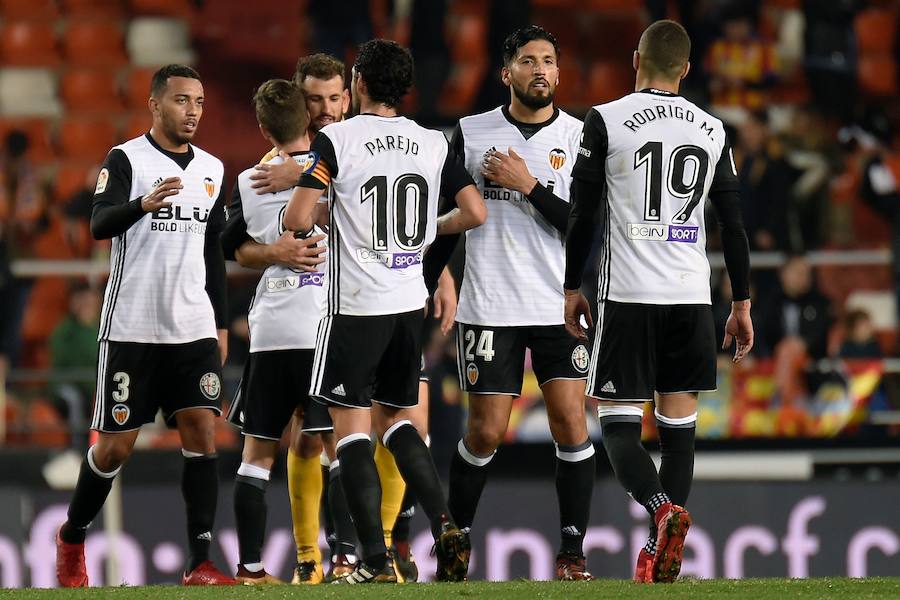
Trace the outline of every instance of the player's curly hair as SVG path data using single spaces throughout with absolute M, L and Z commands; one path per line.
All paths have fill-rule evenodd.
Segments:
M 253 99 L 257 120 L 275 139 L 278 144 L 283 144 L 293 141 L 302 135 L 308 126 L 308 115 L 302 90 L 295 83 L 281 79 L 272 79 L 261 84 L 254 94 Z
M 376 39 L 361 44 L 354 67 L 357 73 L 365 80 L 369 96 L 375 102 L 384 104 L 392 108 L 398 106 L 412 85 L 414 70 L 412 56 L 408 50 L 392 40 Z
M 177 64 L 169 64 L 158 69 L 154 74 L 151 81 L 151 96 L 158 98 L 166 89 L 169 77 L 180 77 L 201 80 L 197 71 L 189 66 Z
M 537 25 L 530 25 L 515 31 L 508 36 L 504 41 L 502 48 L 502 54 L 503 64 L 509 66 L 511 62 L 515 59 L 519 49 L 531 41 L 540 40 L 544 40 L 550 43 L 554 48 L 557 59 L 560 57 L 560 47 L 556 38 L 552 33 Z

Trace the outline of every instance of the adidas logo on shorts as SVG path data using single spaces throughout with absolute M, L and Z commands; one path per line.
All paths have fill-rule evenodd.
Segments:
M 603 392 L 612 393 L 616 393 L 616 389 L 612 382 L 611 381 L 607 381 L 601 388 L 602 393 Z
M 332 393 L 336 395 L 342 396 L 346 396 L 346 393 L 343 385 L 339 383 L 339 385 L 332 389 L 331 392 Z
M 211 541 L 212 539 L 212 535 L 210 531 L 208 531 L 200 534 L 195 538 L 199 540 Z

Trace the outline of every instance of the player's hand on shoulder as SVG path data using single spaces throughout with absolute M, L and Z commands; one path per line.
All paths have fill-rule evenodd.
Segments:
M 723 341 L 722 348 L 729 349 L 733 340 L 735 344 L 735 354 L 731 361 L 737 363 L 745 357 L 753 347 L 754 335 L 749 300 L 732 302 L 732 309 L 725 326 L 725 336 Z
M 491 150 L 485 153 L 482 163 L 482 175 L 497 185 L 510 190 L 518 191 L 526 195 L 532 192 L 538 180 L 532 176 L 523 158 L 510 147 L 507 154 L 496 150 Z
M 296 238 L 293 231 L 285 231 L 273 244 L 277 264 L 290 268 L 311 272 L 317 271 L 317 266 L 324 262 L 325 246 L 319 244 L 325 239 L 325 235 L 313 235 L 306 237 Z
M 587 335 L 586 330 L 582 324 L 582 320 L 588 329 L 593 328 L 593 322 L 589 303 L 586 298 L 580 290 L 571 290 L 565 289 L 564 321 L 566 330 L 573 336 L 583 341 L 587 341 Z
M 302 167 L 288 154 L 282 151 L 278 154 L 284 159 L 282 163 L 274 164 L 270 162 L 256 165 L 254 172 L 250 175 L 251 187 L 259 195 L 275 193 L 289 189 L 295 186 L 303 171 Z
M 144 212 L 154 212 L 162 208 L 171 206 L 172 202 L 167 200 L 170 196 L 177 195 L 183 187 L 180 177 L 170 177 L 165 179 L 156 186 L 146 195 L 141 200 L 141 207 Z

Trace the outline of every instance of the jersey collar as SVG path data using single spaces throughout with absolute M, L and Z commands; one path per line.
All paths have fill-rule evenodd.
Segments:
M 187 152 L 181 153 L 172 152 L 164 149 L 158 144 L 148 132 L 145 137 L 154 148 L 175 162 L 182 170 L 186 170 L 188 166 L 194 157 L 194 153 L 193 146 L 189 144 Z
M 662 90 L 655 88 L 645 88 L 639 91 L 639 93 L 643 93 L 656 95 L 673 97 L 680 96 L 680 94 L 678 94 L 664 90 Z
M 558 107 L 554 107 L 554 111 L 550 118 L 543 122 L 539 123 L 525 123 L 517 120 L 510 114 L 508 105 L 502 105 L 501 110 L 504 118 L 511 124 L 517 128 L 526 140 L 538 133 L 541 129 L 553 123 L 558 118 L 560 111 Z

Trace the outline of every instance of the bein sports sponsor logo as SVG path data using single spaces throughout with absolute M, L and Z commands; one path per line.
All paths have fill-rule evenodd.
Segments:
M 363 263 L 380 263 L 391 269 L 405 269 L 409 267 L 422 264 L 423 252 L 397 253 L 381 252 L 366 248 L 357 248 L 356 252 L 358 262 Z
M 627 233 L 629 239 L 640 240 L 691 243 L 697 243 L 699 227 L 691 226 L 641 224 L 629 223 Z
M 305 286 L 323 286 L 324 280 L 324 274 L 319 272 L 311 272 L 298 275 L 294 275 L 281 277 L 266 277 L 266 291 L 269 293 L 277 293 L 301 288 Z

